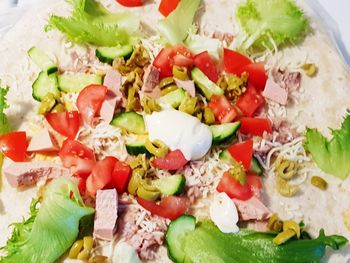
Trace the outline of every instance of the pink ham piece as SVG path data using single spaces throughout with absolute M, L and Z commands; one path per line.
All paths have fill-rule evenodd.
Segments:
M 141 100 L 146 96 L 151 97 L 149 98 L 158 99 L 161 95 L 161 91 L 159 87 L 158 88 L 159 80 L 159 70 L 152 65 L 149 65 L 146 69 L 144 74 L 143 81 L 143 85 L 141 88 L 139 95 Z
M 3 173 L 6 178 L 11 186 L 16 187 L 21 187 L 32 186 L 36 184 L 40 179 L 46 179 L 44 180 L 56 178 L 62 176 L 70 176 L 70 171 L 60 165 L 51 162 L 45 161 L 38 161 L 36 162 L 14 162 L 3 168 Z
M 105 76 L 103 85 L 107 87 L 108 89 L 106 98 L 102 105 L 100 112 L 100 116 L 108 123 L 112 121 L 116 105 L 122 102 L 123 98 L 123 95 L 121 91 L 122 81 L 122 77 L 120 73 L 113 69 L 110 69 Z
M 149 65 L 146 69 L 144 74 L 143 81 L 143 85 L 141 89 L 142 91 L 147 92 L 152 92 L 152 91 L 159 83 L 159 75 L 160 73 L 158 69 L 152 65 Z
M 59 148 L 55 139 L 51 133 L 48 130 L 44 129 L 44 130 L 34 135 L 31 140 L 28 146 L 27 151 L 30 152 L 41 152 L 58 151 Z
M 116 226 L 118 214 L 118 192 L 114 189 L 107 190 L 98 190 L 96 197 L 96 211 L 94 225 L 94 230 L 93 234 L 95 238 L 107 240 L 113 240 L 114 234 L 116 230 Z
M 190 80 L 185 80 L 185 81 L 174 78 L 175 82 L 175 83 L 178 87 L 182 88 L 187 91 L 190 95 L 190 96 L 195 97 L 196 93 L 195 90 L 195 86 L 194 81 Z
M 285 106 L 287 103 L 289 93 L 299 88 L 301 79 L 301 74 L 298 72 L 292 72 L 291 74 L 288 70 L 283 71 L 276 69 L 272 69 L 269 74 L 267 82 L 265 88 L 263 92 L 263 96 Z
M 256 197 L 254 196 L 248 200 L 244 201 L 236 199 L 232 199 L 236 206 L 239 213 L 240 218 L 242 221 L 255 220 L 264 220 L 268 219 L 271 215 L 271 211 Z

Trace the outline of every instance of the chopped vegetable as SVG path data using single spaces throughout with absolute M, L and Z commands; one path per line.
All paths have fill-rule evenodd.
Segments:
M 209 104 L 209 108 L 211 109 L 215 116 L 216 120 L 220 123 L 229 123 L 233 121 L 237 116 L 238 115 L 237 111 L 228 99 L 223 95 L 219 96 L 214 94 L 213 96 L 212 94 Z
M 241 69 L 245 66 L 246 66 L 252 63 L 252 62 L 249 58 L 242 54 L 238 52 L 228 49 L 224 49 L 224 61 L 225 71 L 232 74 L 238 75 L 241 73 Z
M 84 238 L 76 241 L 72 246 L 69 252 L 69 258 L 72 259 L 87 260 L 90 256 L 93 246 L 93 237 L 91 236 L 85 236 Z
M 118 3 L 126 7 L 135 7 L 142 6 L 143 4 L 142 0 L 116 0 Z
M 285 230 L 277 235 L 272 241 L 275 245 L 280 245 L 286 242 L 296 235 L 296 234 L 293 230 L 289 229 L 287 230 Z
M 183 154 L 180 150 L 170 151 L 164 158 L 157 158 L 152 161 L 152 164 L 157 168 L 166 170 L 170 171 L 174 171 L 182 168 L 187 164 L 188 160 L 187 161 Z
M 68 112 L 64 111 L 66 112 L 56 112 L 46 113 L 45 118 L 52 128 L 56 131 L 62 135 L 67 137 L 70 139 L 75 139 L 75 137 L 79 130 L 80 124 L 80 116 L 78 112 L 76 111 Z
M 11 127 L 6 115 L 4 112 L 5 109 L 9 107 L 8 106 L 6 99 L 6 96 L 9 90 L 9 87 L 1 87 L 1 80 L 0 82 L 0 135 L 3 135 L 11 131 Z
M 217 82 L 217 81 L 219 78 L 218 69 L 217 71 L 217 66 L 214 61 L 210 56 L 207 50 L 203 52 L 198 54 L 194 57 L 194 65 L 198 68 L 213 82 Z
M 302 40 L 308 30 L 308 21 L 302 10 L 296 5 L 294 1 L 288 0 L 248 0 L 237 8 L 236 16 L 241 26 L 245 32 L 243 39 L 241 48 L 244 50 L 252 49 L 261 50 L 265 50 L 267 47 L 273 49 L 275 44 L 278 48 L 278 46 L 289 43 L 294 43 L 300 40 Z
M 282 231 L 283 227 L 283 222 L 279 219 L 277 214 L 275 213 L 273 213 L 269 219 L 268 222 L 268 229 L 272 231 L 277 232 L 277 233 Z
M 243 262 L 247 263 L 266 262 L 276 263 L 281 262 L 297 263 L 304 262 L 320 262 L 326 251 L 326 246 L 331 246 L 335 251 L 346 245 L 348 241 L 345 237 L 334 235 L 326 237 L 322 228 L 317 239 L 291 240 L 287 241 L 284 245 L 276 246 L 272 241 L 276 235 L 275 233 L 263 233 L 245 229 L 241 229 L 237 234 L 227 234 L 223 233 L 210 221 L 203 221 L 198 223 L 194 230 L 195 219 L 190 223 L 185 219 L 191 216 L 184 215 L 169 225 L 166 237 L 166 242 L 168 253 L 176 263 L 181 262 L 227 262 L 236 263 Z
M 69 249 L 78 236 L 79 228 L 79 222 L 81 218 L 94 212 L 92 208 L 85 207 L 82 200 L 77 187 L 77 180 L 72 178 L 62 177 L 52 181 L 46 190 L 43 201 L 38 209 L 37 202 L 33 202 L 31 208 L 31 217 L 23 222 L 15 224 L 12 236 L 8 241 L 5 247 L 1 248 L 8 254 L 0 260 L 5 263 L 10 262 L 54 262 L 68 249 Z
M 318 70 L 315 64 L 303 64 L 301 68 L 304 70 L 306 75 L 310 77 L 314 77 L 317 73 Z
M 159 203 L 158 205 L 156 201 L 149 201 L 138 197 L 137 202 L 144 208 L 149 211 L 153 214 L 156 215 L 173 220 L 179 217 L 185 213 L 187 209 L 187 202 L 186 198 L 182 197 L 173 196 L 170 196 L 163 198 Z
M 230 198 L 236 198 L 240 200 L 247 200 L 251 198 L 253 196 L 252 187 L 247 183 L 243 185 L 228 172 L 225 172 L 219 183 L 217 187 L 217 191 L 226 193 Z M 247 178 L 248 180 L 248 176 L 247 174 Z
M 298 166 L 296 162 L 294 161 L 288 160 L 281 157 L 278 157 L 274 164 L 275 172 L 276 175 L 281 178 L 285 180 L 289 180 L 293 179 L 296 175 L 297 174 Z
M 295 195 L 299 190 L 299 187 L 294 185 L 289 184 L 287 180 L 283 179 L 284 178 L 277 177 L 276 180 L 276 187 L 278 192 L 283 196 L 287 197 L 291 197 Z
M 94 0 L 78 0 L 74 1 L 69 1 L 73 8 L 72 14 L 69 18 L 52 15 L 49 20 L 46 30 L 57 29 L 64 33 L 71 41 L 79 43 L 86 43 L 98 46 L 109 47 L 120 45 L 127 45 L 135 43 L 134 36 L 139 27 L 139 18 L 131 13 L 113 14 L 111 13 L 100 4 Z
M 26 136 L 26 132 L 19 131 L 17 132 L 13 132 L 0 136 L 0 149 L 1 153 L 12 160 L 16 162 L 24 162 L 26 159 L 26 150 L 28 146 L 28 142 Z
M 228 151 L 235 160 L 237 162 L 243 165 L 245 171 L 248 171 L 250 167 L 253 154 L 253 142 L 252 140 L 248 140 L 243 142 L 234 144 L 228 147 Z
M 223 75 L 218 79 L 217 84 L 219 87 L 225 91 L 225 95 L 228 99 L 233 101 L 237 101 L 238 98 L 243 95 L 243 94 L 246 90 L 247 83 L 248 79 L 248 74 L 244 73 L 242 73 L 240 78 L 236 75 Z
M 160 4 L 158 9 L 161 14 L 166 17 L 172 12 L 175 10 L 178 5 L 180 1 L 181 0 L 162 0 Z
M 304 144 L 304 148 L 312 154 L 312 158 L 321 169 L 325 172 L 333 175 L 343 180 L 349 176 L 350 170 L 350 143 L 349 145 L 350 137 L 350 110 L 348 110 L 347 115 L 344 120 L 340 129 L 336 130 L 332 130 L 333 137 L 329 140 L 325 137 L 318 131 L 315 129 L 307 129 L 306 136 L 306 140 Z
M 174 44 L 180 43 L 186 39 L 188 32 L 192 25 L 195 14 L 200 4 L 200 0 L 181 0 L 176 9 L 166 18 L 160 21 L 158 25 L 158 29 L 160 33 L 169 43 Z
M 248 85 L 246 92 L 241 96 L 239 98 L 236 103 L 236 105 L 246 117 L 252 117 L 257 110 L 264 105 L 265 101 L 264 97 L 257 91 L 255 87 L 249 84 Z
M 152 154 L 157 157 L 163 158 L 167 155 L 168 151 L 168 146 L 167 148 L 166 144 L 159 140 L 156 140 L 152 142 L 148 139 L 147 138 L 145 145 L 146 149 Z
M 328 186 L 328 183 L 321 177 L 317 176 L 313 176 L 311 179 L 311 184 L 318 188 L 322 190 L 326 190 Z
M 240 130 L 241 134 L 249 134 L 257 136 L 261 136 L 265 133 L 263 132 L 271 133 L 272 131 L 272 126 L 271 121 L 265 118 L 255 118 L 243 117 L 239 119 L 241 123 Z

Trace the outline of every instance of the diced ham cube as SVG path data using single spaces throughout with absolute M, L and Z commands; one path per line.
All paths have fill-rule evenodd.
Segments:
M 273 77 L 269 76 L 264 90 L 262 94 L 263 94 L 264 97 L 272 100 L 283 105 L 286 105 L 288 98 L 288 91 L 280 86 L 278 83 L 276 83 Z
M 195 97 L 196 94 L 194 81 L 190 80 L 185 80 L 185 81 L 174 78 L 175 82 L 175 83 L 178 87 L 182 88 L 188 92 L 192 97 Z
M 248 200 L 244 201 L 236 199 L 232 199 L 236 206 L 239 213 L 240 219 L 240 220 L 244 221 L 253 220 L 264 220 L 268 219 L 271 215 L 271 211 L 256 197 L 254 196 Z
M 144 92 L 152 92 L 152 91 L 159 83 L 159 73 L 160 73 L 158 69 L 152 65 L 149 65 L 146 69 L 144 74 L 143 81 L 143 85 L 141 89 Z
M 112 121 L 116 105 L 121 103 L 123 100 L 123 95 L 121 91 L 122 81 L 122 77 L 120 73 L 113 69 L 110 69 L 105 76 L 103 85 L 107 87 L 108 88 L 106 98 L 102 105 L 100 112 L 100 116 L 108 123 Z
M 40 179 L 46 179 L 44 180 L 56 178 L 62 176 L 70 176 L 70 171 L 60 165 L 47 161 L 39 161 L 37 162 L 14 162 L 3 168 L 3 173 L 6 178 L 11 186 L 16 187 L 21 187 L 32 186 L 36 184 Z
M 110 189 L 108 190 L 98 190 L 96 197 L 96 211 L 94 225 L 94 230 L 93 234 L 95 238 L 98 238 L 106 240 L 113 240 L 114 234 L 116 230 L 116 225 L 118 214 L 118 195 L 116 189 Z
M 34 135 L 31 140 L 27 149 L 28 152 L 40 152 L 57 151 L 59 148 L 55 139 L 51 133 L 48 130 L 44 129 L 44 130 Z

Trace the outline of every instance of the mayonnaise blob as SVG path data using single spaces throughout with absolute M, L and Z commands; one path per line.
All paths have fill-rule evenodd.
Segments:
M 214 198 L 211 203 L 210 208 L 210 218 L 220 230 L 221 232 L 226 233 L 235 233 L 239 232 L 239 227 L 238 229 L 237 223 L 239 219 L 238 213 L 234 202 L 230 199 L 226 193 L 218 193 Z
M 209 150 L 212 144 L 212 134 L 208 126 L 202 123 L 196 118 L 183 112 L 172 109 L 167 109 L 160 112 L 155 112 L 144 117 L 147 130 L 151 141 L 160 140 L 166 144 L 171 150 L 180 150 L 188 161 L 202 159 Z

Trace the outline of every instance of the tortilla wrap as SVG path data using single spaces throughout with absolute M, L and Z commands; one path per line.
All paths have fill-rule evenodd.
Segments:
M 350 74 L 329 38 L 324 32 L 320 22 L 315 19 L 311 11 L 303 1 L 298 1 L 310 18 L 312 33 L 308 34 L 305 41 L 293 47 L 286 47 L 275 56 L 268 57 L 267 66 L 277 66 L 299 71 L 303 74 L 302 78 L 301 89 L 293 94 L 293 102 L 286 107 L 286 112 L 282 113 L 301 133 L 308 127 L 318 129 L 325 134 L 330 135 L 329 127 L 334 129 L 339 127 L 347 110 L 350 106 L 349 96 L 350 92 Z M 88 52 L 86 48 L 67 41 L 64 35 L 55 30 L 43 32 L 50 14 L 69 15 L 69 5 L 62 0 L 54 1 L 49 0 L 41 3 L 30 10 L 20 20 L 4 37 L 0 43 L 0 78 L 3 84 L 9 85 L 8 101 L 9 107 L 7 114 L 14 130 L 27 130 L 31 137 L 32 123 L 36 120 L 38 104 L 32 98 L 32 84 L 39 72 L 36 66 L 31 63 L 26 52 L 33 46 L 40 48 L 62 66 L 70 63 L 70 52 L 75 51 L 82 56 Z M 316 236 L 320 228 L 324 228 L 327 234 L 341 234 L 350 239 L 350 226 L 346 227 L 344 220 L 345 216 L 349 217 L 350 205 L 350 177 L 343 181 L 324 173 L 313 164 L 306 176 L 321 175 L 326 179 L 329 185 L 327 191 L 320 191 L 316 187 L 311 187 L 308 179 L 300 186 L 302 191 L 292 199 L 279 195 L 275 189 L 273 176 L 265 176 L 264 183 L 266 194 L 267 206 L 281 217 L 304 221 L 311 235 Z M 27 216 L 31 198 L 36 196 L 37 187 L 27 189 L 22 191 L 18 191 L 10 186 L 5 178 L 2 178 L 2 189 L 0 193 L 0 246 L 4 246 L 12 230 L 8 227 L 11 223 L 20 221 Z M 202 34 L 210 35 L 217 31 L 235 35 L 239 29 L 234 20 L 234 10 L 239 1 L 233 0 L 220 0 L 216 1 L 204 0 L 196 18 L 200 23 L 200 30 Z M 142 22 L 142 33 L 150 39 L 155 36 L 154 25 L 161 16 L 156 10 L 159 1 L 153 1 L 141 8 L 135 8 L 131 11 L 139 14 Z M 308 78 L 298 66 L 310 60 L 318 66 L 317 78 Z M 346 262 L 350 257 L 349 247 L 329 256 L 329 262 Z M 115 4 L 114 0 L 100 1 L 113 12 L 128 10 Z M 208 215 L 208 201 L 203 199 L 203 205 L 195 212 L 199 215 Z M 169 262 L 164 248 L 160 252 L 162 259 L 155 262 Z M 155 44 L 152 54 L 156 55 L 160 48 Z M 104 67 L 98 64 L 99 69 L 103 71 Z M 5 160 L 4 166 L 8 165 Z

